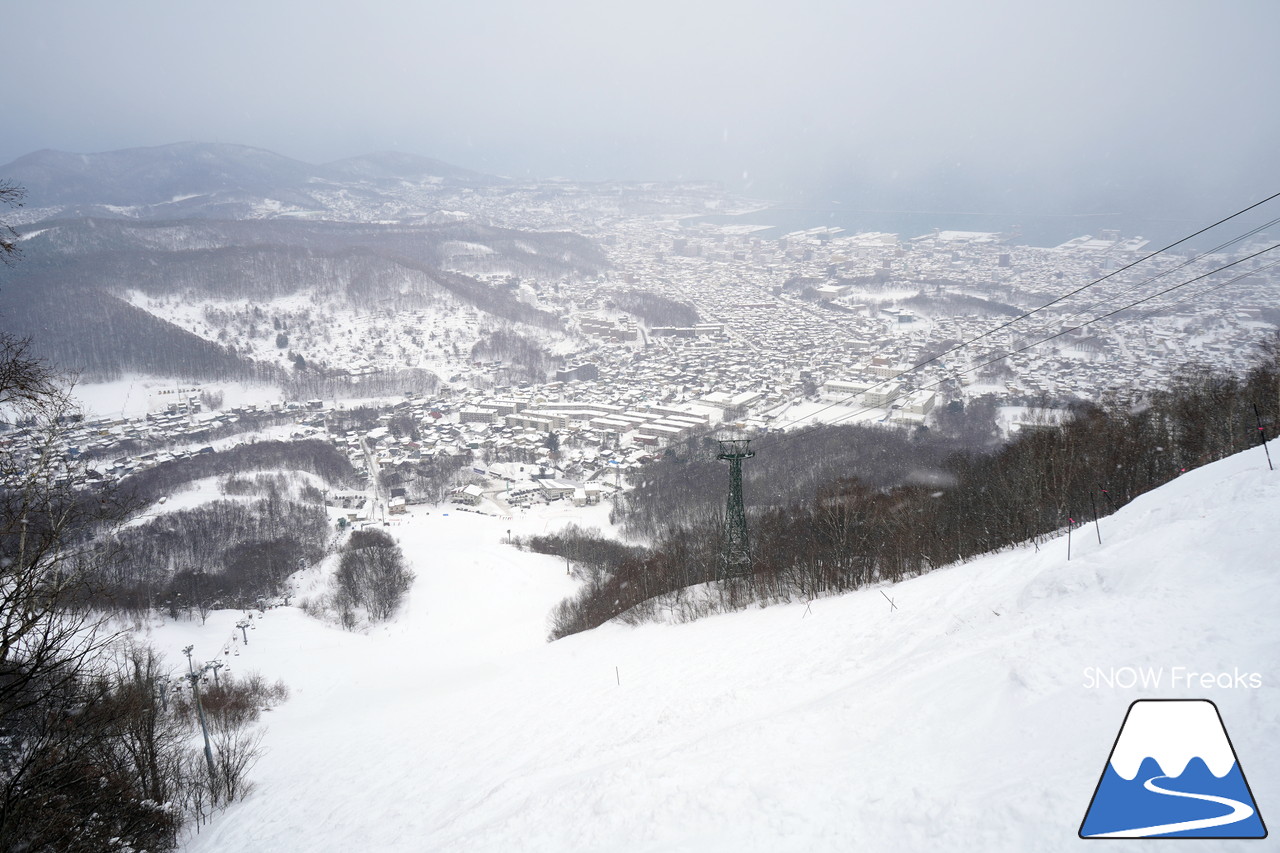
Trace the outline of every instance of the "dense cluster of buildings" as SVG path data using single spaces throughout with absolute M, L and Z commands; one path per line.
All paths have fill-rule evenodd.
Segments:
M 540 464 L 555 479 L 582 484 L 602 475 L 609 463 L 634 464 L 660 448 L 724 426 L 776 429 L 863 412 L 884 424 L 925 425 L 940 408 L 986 394 L 1003 403 L 1047 406 L 1161 386 L 1186 362 L 1199 361 L 1230 372 L 1248 369 L 1260 340 L 1280 321 L 1280 291 L 1264 257 L 1230 270 L 1231 279 L 1211 272 L 1231 258 L 1164 254 L 1129 268 L 1145 251 L 1144 241 L 1107 231 L 1049 248 L 1024 247 L 1001 234 L 941 230 L 909 237 L 885 233 L 850 234 L 829 226 L 779 235 L 764 228 L 701 220 L 690 213 L 746 209 L 709 185 L 566 185 L 448 190 L 447 210 L 498 224 L 577 231 L 598 240 L 610 263 L 602 274 L 525 283 L 538 308 L 563 318 L 560 331 L 525 331 L 557 354 L 551 382 L 513 382 L 512 364 L 471 361 L 469 343 L 482 334 L 482 320 L 470 309 L 458 312 L 456 328 L 445 328 L 421 311 L 381 325 L 373 346 L 353 326 L 334 339 L 363 357 L 413 364 L 418 348 L 446 367 L 437 398 L 386 402 L 385 425 L 335 434 L 328 419 L 340 406 L 331 401 L 201 412 L 198 399 L 183 388 L 165 410 L 144 418 L 94 420 L 67 430 L 64 451 L 110 459 L 102 475 L 117 475 L 207 446 L 206 436 L 277 425 L 293 436 L 327 432 L 346 449 L 355 465 L 368 471 L 449 455 L 489 464 Z M 623 311 L 610 299 L 612 292 L 644 290 L 696 309 L 697 321 L 665 326 Z M 406 210 L 429 202 L 406 189 Z M 0 441 L 22 441 L 22 430 L 9 430 Z
M 699 413 L 694 406 L 679 408 L 648 404 L 629 409 L 621 405 L 596 402 L 570 401 L 551 401 L 544 398 L 487 398 L 458 410 L 459 421 L 464 424 L 497 424 L 545 433 L 568 431 L 584 442 L 619 447 L 624 436 L 636 445 L 655 446 L 681 440 L 696 431 L 705 431 L 712 421 L 707 414 Z M 703 401 L 714 407 L 715 402 Z
M 1146 252 L 1146 241 L 1107 231 L 1047 249 L 1015 245 L 999 234 L 942 230 L 906 239 L 883 233 L 849 235 L 828 226 L 771 238 L 748 226 L 728 226 L 687 219 L 653 217 L 612 220 L 606 245 L 615 270 L 600 280 L 563 283 L 561 290 L 571 306 L 588 303 L 611 287 L 641 287 L 696 308 L 703 322 L 682 328 L 640 326 L 634 339 L 598 334 L 594 323 L 581 323 L 589 342 L 576 356 L 598 365 L 598 381 L 577 383 L 576 395 L 624 405 L 646 399 L 702 405 L 720 395 L 754 395 L 742 414 L 756 426 L 787 426 L 789 404 L 808 399 L 882 410 L 878 420 L 921 423 L 941 404 L 990 393 L 1003 403 L 1053 405 L 1160 387 L 1191 361 L 1234 372 L 1246 371 L 1257 355 L 1257 345 L 1280 318 L 1280 294 L 1261 258 L 1221 275 L 1210 274 L 1219 266 L 1259 247 L 1237 246 L 1233 255 L 1161 256 L 1126 269 Z M 1165 289 L 1209 273 L 1196 287 Z
M 1280 302 L 1265 256 L 1227 273 L 1244 277 L 1223 287 L 1221 275 L 1104 318 L 1108 313 L 1261 247 L 1243 245 L 1187 263 L 1190 256 L 1165 253 L 1130 270 L 1122 269 L 1150 249 L 1142 238 L 1105 230 L 1047 248 L 1020 245 L 1016 231 L 1010 234 L 949 230 L 910 234 L 848 233 L 829 225 L 784 234 L 764 227 L 732 223 L 732 215 L 761 210 L 759 203 L 733 197 L 712 183 L 551 182 L 504 183 L 488 187 L 405 186 L 387 194 L 376 208 L 351 213 L 373 220 L 406 219 L 430 210 L 507 227 L 573 231 L 596 239 L 612 266 L 598 279 L 568 279 L 541 290 L 539 307 L 562 313 L 569 333 L 584 338 L 575 360 L 596 364 L 599 377 L 565 374 L 559 381 L 598 385 L 575 391 L 590 399 L 627 405 L 644 399 L 689 400 L 711 391 L 761 393 L 763 406 L 796 398 L 827 381 L 855 380 L 874 357 L 915 365 L 977 336 L 981 341 L 903 377 L 903 395 L 926 387 L 944 401 L 988 393 L 1013 402 L 1098 397 L 1112 391 L 1163 384 L 1186 362 L 1201 361 L 1233 372 L 1247 369 L 1262 335 L 1275 328 Z M 652 326 L 623 313 L 594 311 L 614 288 L 651 291 L 696 306 L 702 322 L 680 327 Z M 1001 324 L 1104 277 L 1098 284 L 993 333 Z

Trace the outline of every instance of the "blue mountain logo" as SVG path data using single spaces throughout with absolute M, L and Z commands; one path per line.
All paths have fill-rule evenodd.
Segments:
M 1207 700 L 1136 700 L 1130 706 L 1079 831 L 1080 838 L 1265 838 L 1268 834 L 1215 704 Z

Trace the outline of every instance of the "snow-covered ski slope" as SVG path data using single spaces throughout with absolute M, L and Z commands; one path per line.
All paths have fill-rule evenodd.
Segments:
M 1091 526 L 1075 530 L 1069 563 L 1066 538 L 988 557 L 892 586 L 812 602 L 743 612 L 684 625 L 612 626 L 545 644 L 545 612 L 572 588 L 561 560 L 521 553 L 501 543 L 507 531 L 542 530 L 546 518 L 505 520 L 437 510 L 395 529 L 420 576 L 398 621 L 363 635 L 344 633 L 287 608 L 268 612 L 235 664 L 287 680 L 294 696 L 271 713 L 255 792 L 188 841 L 189 853 L 248 851 L 914 851 L 1068 850 L 1086 844 L 1076 834 L 1131 700 L 1151 697 L 1212 698 L 1220 711 L 1264 820 L 1280 820 L 1280 478 L 1257 449 L 1187 474 L 1101 521 L 1102 545 Z M 1151 667 L 1161 687 L 1101 687 L 1092 668 Z M 1261 687 L 1188 685 L 1186 673 L 1219 673 L 1259 673 Z M 202 641 L 195 627 L 169 626 L 154 635 L 174 660 L 181 643 Z M 208 643 L 220 642 L 235 613 L 209 619 Z M 1265 850 L 1272 841 L 1211 843 L 1214 850 Z

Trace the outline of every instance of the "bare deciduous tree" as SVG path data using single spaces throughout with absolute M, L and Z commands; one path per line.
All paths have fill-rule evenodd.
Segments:
M 78 416 L 66 390 L 46 366 L 28 356 L 25 343 L 0 335 L 0 406 L 17 425 L 0 455 L 0 709 L 37 701 L 42 690 L 54 689 L 62 678 L 75 678 L 84 662 L 92 658 L 104 640 L 96 615 L 76 603 L 82 600 L 91 560 L 90 539 L 119 516 L 122 508 L 112 495 L 89 484 L 83 466 L 64 446 L 65 425 Z
M 105 627 L 97 583 L 104 579 L 103 565 L 113 565 L 109 529 L 128 515 L 132 503 L 89 476 L 82 456 L 67 444 L 68 427 L 80 419 L 64 379 L 30 353 L 26 341 L 0 334 L 0 557 L 0 850 L 90 853 L 173 850 L 183 821 L 244 794 L 245 773 L 259 754 L 258 737 L 245 728 L 268 697 L 251 682 L 243 689 L 227 680 L 225 705 L 253 703 L 252 716 L 220 715 L 219 770 L 211 780 L 202 764 L 190 762 L 192 725 L 176 696 L 170 701 L 170 679 L 153 650 L 118 641 Z M 0 203 L 21 197 L 11 185 L 0 182 Z M 15 250 L 7 235 L 0 242 L 0 258 L 11 259 Z M 268 692 L 282 700 L 282 685 Z M 14 233 L 0 224 L 0 236 Z

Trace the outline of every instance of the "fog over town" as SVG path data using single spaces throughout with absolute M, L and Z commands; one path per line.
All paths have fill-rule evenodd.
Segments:
M 227 2 L 216 6 L 73 1 L 5 7 L 4 122 L 0 126 L 0 850 L 72 853 L 187 851 L 1067 850 L 1086 837 L 1262 838 L 1280 791 L 1273 520 L 1280 500 L 1272 453 L 1280 412 L 1280 114 L 1273 108 L 1280 6 L 1266 0 L 1199 2 L 593 3 Z
M 641 7 L 579 2 L 461 4 L 380 2 L 355 10 L 342 2 L 231 2 L 210 10 L 142 0 L 125 4 L 15 4 L 4 14 L 11 44 L 1 61 L 10 82 L 0 163 L 42 148 L 86 153 L 188 140 L 248 144 L 317 164 L 385 149 L 421 154 L 482 171 L 517 177 L 650 180 L 713 179 L 758 198 L 875 211 L 938 211 L 1031 216 L 1115 213 L 1135 219 L 1199 221 L 1205 212 L 1256 199 L 1280 174 L 1273 156 L 1280 118 L 1267 107 L 1279 68 L 1268 38 L 1280 14 L 1267 0 L 1243 0 L 1220 7 L 1198 2 L 904 3 L 649 3 Z

